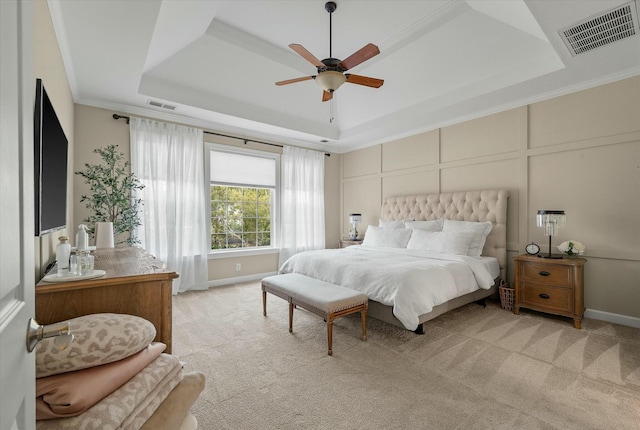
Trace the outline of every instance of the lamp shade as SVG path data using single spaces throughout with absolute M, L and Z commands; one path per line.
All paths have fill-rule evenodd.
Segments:
M 346 82 L 346 78 L 344 74 L 336 71 L 325 71 L 319 73 L 315 78 L 316 83 L 321 86 L 324 90 L 328 92 L 332 92 L 336 90 L 345 82 Z
M 538 227 L 545 227 L 545 235 L 550 236 L 556 236 L 558 233 L 558 228 L 564 228 L 566 225 L 566 217 L 564 211 L 560 210 L 538 210 L 536 217 L 536 223 Z
M 362 217 L 360 213 L 352 213 L 350 214 L 349 215 L 349 220 L 351 224 L 361 221 L 361 220 Z

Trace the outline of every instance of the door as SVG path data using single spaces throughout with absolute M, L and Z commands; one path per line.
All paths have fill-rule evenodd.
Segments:
M 26 336 L 29 319 L 34 316 L 34 276 L 33 153 L 33 117 L 35 82 L 32 69 L 32 21 L 33 7 L 31 2 L 16 0 L 0 0 L 0 430 L 35 429 L 35 356 L 26 352 Z

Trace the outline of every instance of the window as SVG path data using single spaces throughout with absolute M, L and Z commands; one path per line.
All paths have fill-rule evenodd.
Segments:
M 210 246 L 212 252 L 232 250 L 252 250 L 274 247 L 277 221 L 277 188 L 279 173 L 279 154 L 234 148 L 209 143 L 206 151 L 208 158 L 207 162 L 210 194 Z

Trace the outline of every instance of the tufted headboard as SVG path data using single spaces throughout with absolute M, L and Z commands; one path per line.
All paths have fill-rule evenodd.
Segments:
M 383 200 L 380 217 L 383 220 L 403 220 L 407 219 L 420 220 L 432 220 L 442 218 L 455 220 L 474 221 L 488 221 L 492 223 L 493 227 L 487 238 L 483 251 L 483 255 L 497 258 L 501 271 L 501 277 L 505 279 L 507 262 L 506 231 L 507 209 L 507 200 L 510 193 L 506 190 L 483 190 L 476 191 L 424 194 L 388 197 Z

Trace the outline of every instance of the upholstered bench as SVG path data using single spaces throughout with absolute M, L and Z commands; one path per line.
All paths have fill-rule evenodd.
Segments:
M 361 312 L 362 328 L 362 340 L 366 342 L 366 314 L 368 306 L 368 296 L 354 290 L 298 274 L 279 274 L 262 279 L 263 315 L 267 316 L 266 305 L 266 293 L 268 292 L 289 301 L 289 332 L 292 332 L 294 306 L 298 306 L 324 318 L 327 323 L 328 345 L 328 355 L 332 356 L 332 342 L 333 320 L 339 317 L 358 312 Z

